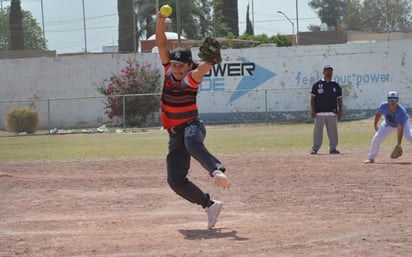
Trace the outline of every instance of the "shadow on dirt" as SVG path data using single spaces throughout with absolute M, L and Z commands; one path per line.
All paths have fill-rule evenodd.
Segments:
M 222 229 L 205 230 L 195 229 L 180 229 L 179 232 L 186 237 L 184 239 L 191 240 L 214 239 L 215 238 L 233 238 L 233 240 L 240 241 L 249 240 L 249 238 L 243 237 L 241 237 L 237 235 L 237 231 L 223 232 Z
M 387 164 L 392 165 L 406 165 L 404 166 L 412 165 L 412 162 L 376 162 L 372 164 L 377 165 L 389 165 Z

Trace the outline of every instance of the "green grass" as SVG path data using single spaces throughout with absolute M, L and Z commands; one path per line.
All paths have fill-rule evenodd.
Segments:
M 166 131 L 160 130 L 149 130 L 151 131 L 118 134 L 114 133 L 104 134 L 82 134 L 48 135 L 6 136 L 0 137 L 0 161 L 51 160 L 111 159 L 149 157 L 164 157 L 167 152 L 168 135 Z M 208 126 L 206 139 L 205 143 L 209 150 L 215 154 L 258 153 L 271 153 L 291 151 L 291 152 L 300 151 L 309 152 L 311 148 L 313 124 L 298 124 L 247 125 Z M 340 140 L 339 149 L 363 149 L 367 153 L 371 139 L 374 133 L 372 120 L 340 122 L 339 127 Z M 327 149 L 328 140 L 325 131 L 322 149 Z M 385 144 L 394 146 L 395 138 L 392 134 L 393 139 L 388 139 Z
M 309 152 L 311 148 L 312 143 L 313 123 L 301 123 L 299 124 L 252 125 L 233 127 L 209 127 L 208 130 L 209 135 L 207 141 L 208 147 L 212 150 L 222 153 L 263 153 L 293 151 L 300 151 Z M 363 149 L 367 152 L 371 140 L 374 133 L 372 120 L 364 120 L 362 121 L 340 122 L 338 126 L 340 139 L 339 149 Z M 327 150 L 328 142 L 327 135 L 325 129 L 322 148 Z M 393 144 L 394 140 L 388 139 L 387 141 Z
M 164 154 L 166 151 L 167 139 L 163 133 L 159 132 L 147 132 L 116 134 L 77 134 L 55 135 L 20 136 L 16 137 L 2 137 L 0 148 L 0 160 L 60 160 L 89 159 L 124 158 L 146 156 L 160 156 L 162 146 Z

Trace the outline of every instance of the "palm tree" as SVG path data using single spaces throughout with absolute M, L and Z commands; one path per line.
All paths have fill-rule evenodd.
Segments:
M 214 25 L 213 25 L 215 36 L 220 37 L 225 37 L 230 33 L 237 37 L 239 36 L 238 15 L 238 4 L 237 0 L 213 0 L 213 4 L 214 14 L 213 21 Z
M 155 1 L 139 0 L 118 0 L 119 30 L 119 52 L 132 52 L 138 46 L 134 46 L 135 41 L 138 45 L 138 39 L 146 39 L 155 33 L 155 21 L 157 10 L 156 11 Z M 213 27 L 213 21 L 211 12 L 212 2 L 207 0 L 181 1 L 180 7 L 180 11 L 176 10 L 175 0 L 172 4 L 167 0 L 163 0 L 159 2 L 160 6 L 167 3 L 173 8 L 173 12 L 170 18 L 174 24 L 174 28 L 175 32 L 179 33 L 183 36 L 190 39 L 199 39 L 206 36 L 212 35 Z M 180 31 L 176 30 L 177 14 L 180 13 Z M 230 0 L 236 2 L 237 7 L 237 0 Z
M 202 29 L 203 34 L 208 34 L 211 30 L 211 22 L 206 22 L 210 13 L 210 7 L 205 1 L 201 1 L 181 1 L 180 19 L 181 23 L 181 29 L 180 33 L 187 38 L 194 39 L 199 39 L 202 35 L 199 34 Z M 200 23 L 201 20 L 204 23 Z
M 200 0 L 199 3 L 200 4 L 198 9 L 197 9 L 193 11 L 197 13 L 197 17 L 199 17 L 200 26 L 199 27 L 199 37 L 204 38 L 212 35 L 213 27 L 212 12 L 211 14 L 212 6 L 213 6 L 211 1 L 209 0 Z
M 146 39 L 152 35 L 154 34 L 155 28 L 155 23 L 156 7 L 154 1 L 140 0 L 136 0 L 135 4 L 136 8 L 137 24 L 137 37 L 141 39 Z
M 22 18 L 24 41 L 24 49 L 28 49 L 47 50 L 46 40 L 44 39 L 41 27 L 39 26 L 37 22 L 29 11 L 22 10 Z M 10 6 L 4 8 L 3 13 L 0 17 L 1 22 L 0 39 L 0 49 L 3 50 L 7 49 L 11 49 L 10 44 L 10 27 L 5 25 L 9 23 L 10 11 Z
M 136 24 L 133 24 L 134 18 L 133 12 L 134 10 L 133 6 L 134 0 L 118 0 L 117 3 L 118 7 L 119 27 L 118 40 L 119 48 L 119 52 L 133 52 L 136 47 L 134 44 L 135 41 L 133 37 L 135 33 L 134 32 L 136 28 Z
M 224 23 L 228 26 L 230 31 L 227 31 L 233 33 L 236 37 L 239 36 L 239 31 L 238 20 L 239 22 L 238 13 L 238 1 L 236 0 L 226 0 L 224 1 L 223 2 L 223 8 L 224 20 L 223 18 Z
M 177 32 L 177 14 L 180 13 L 180 27 L 181 29 L 180 34 L 191 39 L 197 39 L 210 34 L 212 30 L 211 7 L 211 2 L 208 0 L 181 1 L 180 7 L 181 9 L 177 12 L 175 2 L 171 3 L 166 0 L 164 0 L 159 3 L 160 6 L 167 3 L 173 8 L 173 12 L 170 18 L 174 25 L 174 31 Z M 137 32 L 138 37 L 142 39 L 146 39 L 155 33 L 155 21 L 157 10 L 154 1 L 140 0 L 135 0 L 137 23 L 138 27 Z
M 24 41 L 23 24 L 22 20 L 23 20 L 20 0 L 11 0 L 10 13 L 9 25 L 10 31 L 10 49 L 13 50 L 24 50 Z

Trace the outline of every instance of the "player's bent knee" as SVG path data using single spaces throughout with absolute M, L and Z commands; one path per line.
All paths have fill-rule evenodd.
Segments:
M 204 150 L 204 146 L 203 142 L 195 139 L 190 139 L 186 141 L 186 148 L 190 155 L 194 156 L 199 153 L 202 153 Z
M 180 179 L 178 178 L 168 178 L 168 181 L 167 181 L 170 187 L 174 190 L 174 189 L 178 189 L 183 187 L 188 184 L 188 182 L 187 178 Z

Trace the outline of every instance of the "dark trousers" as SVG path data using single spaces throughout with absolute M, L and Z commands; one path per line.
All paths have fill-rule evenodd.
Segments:
M 201 121 L 196 119 L 188 123 L 186 127 L 175 133 L 172 133 L 169 129 L 169 139 L 167 159 L 167 181 L 171 188 L 179 195 L 190 202 L 198 204 L 205 208 L 207 207 L 210 200 L 209 194 L 203 191 L 187 178 L 188 173 L 190 166 L 191 156 L 195 159 L 209 172 L 210 177 L 213 171 L 217 169 L 224 171 L 225 169 L 221 162 L 208 151 L 204 145 L 204 141 L 206 134 L 204 123 Z

